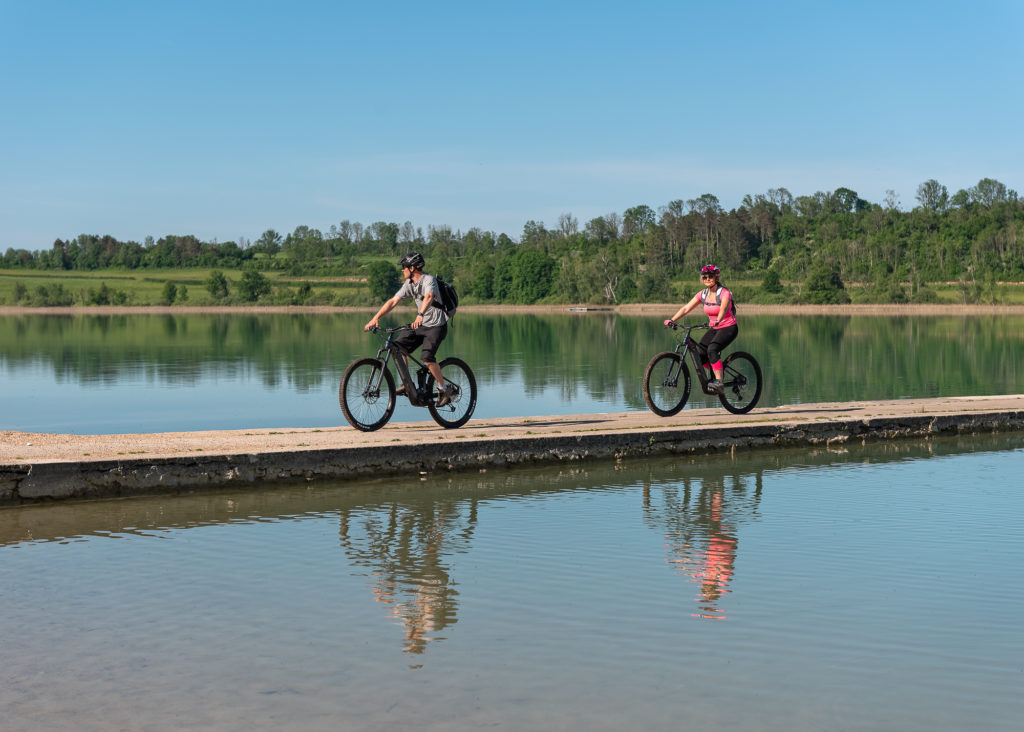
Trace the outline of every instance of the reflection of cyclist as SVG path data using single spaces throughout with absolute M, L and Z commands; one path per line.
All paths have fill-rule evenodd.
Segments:
M 723 521 L 722 510 L 723 497 L 721 490 L 716 490 L 712 495 L 709 515 L 710 531 L 708 546 L 702 559 L 699 577 L 701 585 L 701 593 L 704 604 L 701 608 L 701 616 L 711 618 L 725 618 L 715 607 L 718 600 L 727 591 L 727 586 L 731 578 L 736 558 L 737 541 Z
M 687 304 L 682 306 L 671 319 L 664 321 L 667 326 L 684 316 L 699 304 L 703 303 L 704 312 L 709 318 L 710 327 L 698 345 L 704 368 L 711 367 L 715 378 L 708 385 L 711 389 L 719 393 L 724 391 L 722 380 L 723 368 L 721 357 L 722 350 L 738 336 L 738 326 L 732 301 L 732 293 L 721 284 L 719 267 L 708 264 L 701 269 L 700 277 L 705 288 L 697 293 Z
M 405 630 L 404 652 L 423 654 L 431 640 L 440 640 L 441 636 L 433 635 L 457 623 L 458 589 L 448 564 L 450 557 L 468 551 L 474 533 L 478 509 L 475 501 L 428 500 L 407 504 L 396 502 L 340 510 L 340 543 L 353 565 L 366 569 L 374 599 L 386 607 L 391 616 L 401 621 Z
M 692 497 L 689 478 L 684 478 L 682 482 L 683 495 L 678 494 L 679 486 L 666 487 L 664 494 L 664 507 L 658 510 L 650 502 L 650 492 L 645 489 L 645 512 L 659 524 L 667 526 L 666 537 L 670 563 L 699 586 L 698 611 L 694 616 L 706 619 L 725 619 L 726 615 L 719 605 L 722 596 L 730 591 L 728 587 L 733 577 L 737 553 L 736 523 L 742 520 L 743 514 L 755 510 L 759 500 L 759 492 L 755 493 L 753 504 L 748 504 L 743 498 L 744 487 L 739 479 L 727 501 L 723 480 L 715 475 L 703 479 L 699 493 Z
M 451 398 L 445 387 L 443 376 L 435 356 L 437 348 L 447 335 L 447 317 L 442 307 L 432 307 L 432 303 L 440 303 L 441 299 L 435 276 L 423 272 L 425 261 L 423 255 L 417 252 L 409 252 L 400 259 L 398 263 L 406 280 L 396 294 L 384 303 L 370 321 L 365 325 L 364 331 L 378 326 L 379 319 L 393 309 L 403 300 L 412 297 L 416 302 L 418 314 L 411 324 L 412 330 L 402 331 L 394 340 L 409 354 L 422 344 L 422 359 L 438 385 L 437 407 L 448 405 Z M 405 388 L 403 384 L 395 390 L 398 395 L 404 394 Z

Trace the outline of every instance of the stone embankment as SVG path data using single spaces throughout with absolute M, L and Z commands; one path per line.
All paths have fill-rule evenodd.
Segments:
M 87 499 L 323 480 L 339 480 L 440 471 L 473 470 L 529 464 L 689 453 L 707 453 L 805 445 L 814 446 L 941 435 L 1024 431 L 1024 395 L 1012 395 L 778 406 L 739 416 L 718 409 L 686 410 L 666 420 L 646 412 L 473 420 L 460 430 L 445 430 L 430 422 L 393 423 L 374 433 L 360 433 L 346 426 L 326 429 L 299 428 L 95 436 L 0 432 L 0 506 L 68 499 Z

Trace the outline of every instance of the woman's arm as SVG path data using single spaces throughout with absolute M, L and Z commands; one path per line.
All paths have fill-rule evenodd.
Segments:
M 671 319 L 673 321 L 677 321 L 693 309 L 700 301 L 700 293 L 698 293 L 685 305 L 683 305 Z
M 728 308 L 731 301 L 731 293 L 727 290 L 723 288 L 723 294 L 719 304 L 719 311 L 718 316 L 715 322 L 711 323 L 711 327 L 716 327 L 728 312 Z

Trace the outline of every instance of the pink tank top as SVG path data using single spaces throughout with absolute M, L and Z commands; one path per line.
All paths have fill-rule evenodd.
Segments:
M 731 326 L 736 325 L 737 321 L 731 303 L 732 293 L 726 287 L 719 287 L 717 296 L 718 302 L 712 304 L 711 300 L 715 297 L 716 294 L 708 292 L 710 288 L 706 288 L 702 293 L 702 298 L 704 312 L 709 318 L 709 323 L 713 324 L 721 309 L 720 304 L 721 301 L 727 294 L 730 299 L 729 311 L 715 327 L 719 329 Z

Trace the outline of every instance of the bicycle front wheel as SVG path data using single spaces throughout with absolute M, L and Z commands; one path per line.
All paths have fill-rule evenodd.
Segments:
M 686 403 L 690 393 L 691 383 L 689 371 L 681 355 L 673 352 L 664 352 L 655 356 L 648 365 L 644 375 L 643 390 L 645 402 L 652 412 L 663 417 L 673 416 L 681 410 Z
M 763 382 L 761 369 L 757 362 L 750 354 L 743 352 L 735 352 L 726 358 L 723 364 L 724 373 L 722 378 L 724 389 L 719 398 L 724 408 L 734 414 L 745 414 L 754 408 L 758 401 L 762 391 Z
M 383 364 L 379 359 L 367 357 L 355 361 L 345 370 L 339 390 L 339 401 L 342 412 L 351 426 L 362 431 L 374 431 L 385 425 L 391 417 L 395 408 L 396 398 L 394 379 L 390 371 L 384 368 Z
M 475 409 L 477 398 L 477 388 L 474 374 L 466 363 L 460 359 L 452 357 L 440 361 L 440 366 L 446 387 L 450 392 L 451 400 L 448 404 L 438 407 L 432 403 L 428 405 L 428 410 L 435 421 L 441 426 L 449 429 L 461 427 L 470 419 Z

